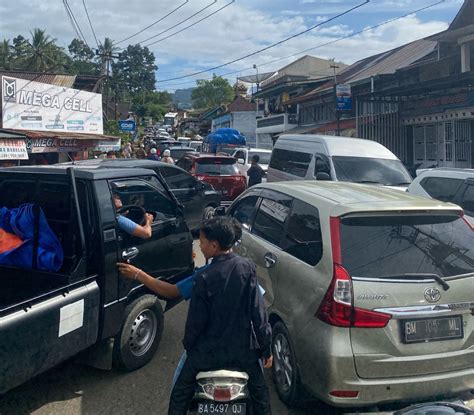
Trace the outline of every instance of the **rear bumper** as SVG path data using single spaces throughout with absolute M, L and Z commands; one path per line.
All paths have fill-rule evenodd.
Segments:
M 307 391 L 319 399 L 331 405 L 339 407 L 361 407 L 393 402 L 433 400 L 431 398 L 442 396 L 458 396 L 465 391 L 474 390 L 474 369 L 459 370 L 432 375 L 411 376 L 381 379 L 361 379 L 356 373 L 348 329 L 332 327 L 314 318 L 293 340 L 302 384 Z M 358 391 L 358 398 L 338 398 L 330 395 L 330 391 Z

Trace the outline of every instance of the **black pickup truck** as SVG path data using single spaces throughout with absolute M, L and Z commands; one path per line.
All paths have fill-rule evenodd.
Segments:
M 158 347 L 163 329 L 163 310 L 159 299 L 143 286 L 120 276 L 115 263 L 127 260 L 154 276 L 164 278 L 173 283 L 190 274 L 194 267 L 191 236 L 182 214 L 182 208 L 167 187 L 165 182 L 152 171 L 144 169 L 103 169 L 64 166 L 20 167 L 0 169 L 0 207 L 14 208 L 29 202 L 37 212 L 42 210 L 51 229 L 60 241 L 64 256 L 61 268 L 56 272 L 41 271 L 37 265 L 38 241 L 33 241 L 32 269 L 0 265 L 0 394 L 69 358 L 80 353 L 100 361 L 103 367 L 106 361 L 126 370 L 135 370 L 150 361 Z M 135 216 L 133 220 L 138 223 L 143 219 L 139 213 L 145 211 L 154 215 L 151 238 L 142 240 L 119 230 L 112 194 L 112 189 Z M 38 237 L 36 220 L 34 238 Z

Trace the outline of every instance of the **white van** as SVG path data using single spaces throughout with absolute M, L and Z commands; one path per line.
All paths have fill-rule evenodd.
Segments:
M 294 180 L 328 180 L 370 184 L 378 184 L 406 190 L 412 179 L 409 173 L 403 164 L 394 154 L 381 144 L 369 140 L 353 138 L 318 135 L 289 134 L 280 136 L 273 149 L 267 175 L 267 181 L 272 182 Z

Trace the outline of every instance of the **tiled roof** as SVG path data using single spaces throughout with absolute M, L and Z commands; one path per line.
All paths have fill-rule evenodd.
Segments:
M 243 97 L 241 96 L 237 96 L 232 103 L 228 105 L 228 112 L 242 112 L 255 111 L 256 109 L 256 104 L 251 102 L 250 102 Z

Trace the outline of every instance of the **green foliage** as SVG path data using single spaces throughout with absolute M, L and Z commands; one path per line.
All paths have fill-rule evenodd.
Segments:
M 144 91 L 135 95 L 132 101 L 132 105 L 131 109 L 140 117 L 149 116 L 156 120 L 161 119 L 166 112 L 168 112 L 172 104 L 171 96 L 168 92 L 154 91 Z
M 71 57 L 72 62 L 69 66 L 69 72 L 73 74 L 90 75 L 95 75 L 99 73 L 99 67 L 98 63 L 94 61 L 95 55 L 94 51 L 85 44 L 82 40 L 75 38 L 68 47 L 68 50 Z
M 130 136 L 128 133 L 124 133 L 119 130 L 118 125 L 118 121 L 113 120 L 109 120 L 105 122 L 104 123 L 104 133 L 105 135 L 109 135 L 122 138 L 122 143 L 128 142 L 127 141 L 129 140 Z
M 211 108 L 216 107 L 222 104 L 230 103 L 234 97 L 234 91 L 228 80 L 220 76 L 213 74 L 213 78 L 210 80 L 199 80 L 196 82 L 197 86 L 192 92 L 193 107 L 197 108 Z

